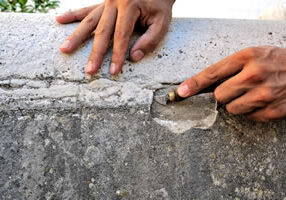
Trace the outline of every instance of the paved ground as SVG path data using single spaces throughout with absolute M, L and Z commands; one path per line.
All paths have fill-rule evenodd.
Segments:
M 285 132 L 286 124 L 284 120 L 273 123 L 256 123 L 248 121 L 241 116 L 237 117 L 228 115 L 222 105 L 212 107 L 214 101 L 208 101 L 204 107 L 194 98 L 204 113 L 206 107 L 216 113 L 207 130 L 201 127 L 188 129 L 180 133 L 159 124 L 155 120 L 158 107 L 153 101 L 154 92 L 180 82 L 218 60 L 244 47 L 255 45 L 273 45 L 286 46 L 285 23 L 277 22 L 227 20 L 209 20 L 175 19 L 167 37 L 160 47 L 140 63 L 134 64 L 127 61 L 122 74 L 116 78 L 110 77 L 107 72 L 110 53 L 94 81 L 89 82 L 85 80 L 83 71 L 91 46 L 91 41 L 71 56 L 60 54 L 57 48 L 67 35 L 71 33 L 76 25 L 63 26 L 57 25 L 51 17 L 43 15 L 0 14 L 0 162 L 0 199 L 194 199 L 286 199 L 286 136 Z

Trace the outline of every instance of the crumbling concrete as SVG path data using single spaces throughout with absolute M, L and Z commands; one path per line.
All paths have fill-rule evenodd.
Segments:
M 72 55 L 62 55 L 57 48 L 75 28 L 76 24 L 64 26 L 56 24 L 53 17 L 45 15 L 11 14 L 1 13 L 0 19 L 0 199 L 203 199 L 286 199 L 286 136 L 285 132 L 286 124 L 284 120 L 270 123 L 257 123 L 246 120 L 243 116 L 230 116 L 221 105 L 217 113 L 212 101 L 201 107 L 211 109 L 216 114 L 215 122 L 211 121 L 207 129 L 189 127 L 179 134 L 155 122 L 157 106 L 152 101 L 154 92 L 180 82 L 220 59 L 242 48 L 255 45 L 271 45 L 286 46 L 285 22 L 230 20 L 190 19 L 174 19 L 167 37 L 160 47 L 137 65 L 126 61 L 122 74 L 115 79 L 108 75 L 109 52 L 101 70 L 92 82 L 85 81 L 84 69 L 91 47 L 92 41 L 87 42 L 84 46 Z M 160 114 L 166 110 L 159 108 Z

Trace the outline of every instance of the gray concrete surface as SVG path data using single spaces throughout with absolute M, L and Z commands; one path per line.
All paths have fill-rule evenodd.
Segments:
M 216 114 L 214 123 L 208 128 L 191 128 L 179 134 L 155 122 L 157 108 L 162 114 L 165 110 L 157 107 L 153 102 L 154 92 L 180 82 L 220 59 L 244 47 L 256 45 L 271 45 L 286 46 L 286 26 L 285 22 L 196 19 L 174 19 L 167 37 L 160 47 L 140 63 L 134 64 L 127 61 L 121 75 L 115 79 L 107 74 L 110 54 L 109 52 L 101 70 L 91 82 L 86 81 L 83 72 L 90 49 L 92 41 L 87 42 L 84 46 L 72 55 L 62 55 L 57 48 L 75 28 L 76 24 L 64 26 L 56 24 L 53 17 L 45 15 L 11 14 L 0 13 L 0 199 L 141 199 L 187 200 L 192 199 L 204 200 L 209 199 L 286 199 L 286 125 L 285 120 L 269 123 L 257 123 L 248 121 L 242 116 L 232 116 L 227 113 L 222 105 L 212 107 L 213 101 L 207 101 L 206 105 L 199 105 L 203 113 L 205 108 Z M 186 107 L 185 112 L 193 112 Z

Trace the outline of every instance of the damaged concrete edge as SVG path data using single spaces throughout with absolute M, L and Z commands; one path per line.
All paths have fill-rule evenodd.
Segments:
M 91 80 L 80 80 L 74 81 L 58 78 L 51 77 L 47 78 L 41 77 L 37 77 L 33 79 L 29 79 L 18 76 L 13 76 L 0 80 L 0 110 L 9 109 L 13 110 L 22 109 L 48 109 L 52 108 L 69 109 L 82 107 L 107 108 L 121 108 L 125 107 L 139 108 L 150 113 L 154 92 L 175 84 L 169 83 L 160 83 L 152 80 L 140 82 L 139 80 L 122 81 L 110 76 L 104 77 L 98 77 Z
M 101 78 L 88 83 L 72 83 L 61 80 L 53 81 L 49 86 L 43 81 L 38 82 L 36 81 L 18 80 L 4 81 L 0 82 L 0 105 L 6 109 L 10 108 L 11 109 L 39 109 L 59 107 L 63 109 L 82 107 L 112 108 L 129 107 L 137 107 L 149 111 L 153 100 L 153 91 L 139 86 L 133 82 L 119 82 Z
M 114 80 L 106 79 L 101 79 L 103 78 L 86 83 L 72 83 L 61 80 L 54 81 L 48 85 L 41 81 L 13 80 L 0 82 L 0 110 L 7 110 L 8 107 L 10 110 L 25 109 L 29 110 L 34 109 L 38 110 L 53 109 L 78 109 L 83 107 L 88 108 L 115 109 L 113 108 L 134 108 L 145 113 L 149 113 L 156 123 L 164 127 L 177 134 L 183 133 L 193 128 L 208 129 L 215 123 L 217 116 L 217 102 L 212 100 L 214 99 L 212 94 L 208 94 L 206 102 L 198 101 L 195 100 L 195 107 L 198 107 L 198 103 L 206 104 L 206 107 L 202 107 L 201 113 L 202 112 L 207 114 L 198 119 L 192 119 L 191 115 L 189 119 L 181 120 L 171 120 L 161 119 L 153 116 L 153 114 L 157 108 L 154 104 L 154 93 L 160 90 L 165 90 L 169 85 L 165 84 L 155 90 L 147 87 L 143 87 L 133 82 L 118 82 Z M 192 97 L 192 99 L 200 98 L 201 94 L 197 97 Z M 165 110 L 169 109 L 167 106 Z M 188 105 L 186 105 L 186 111 Z
M 0 26 L 4 27 L 0 31 L 0 53 L 0 66 L 1 70 L 0 77 L 0 110 L 35 109 L 43 110 L 48 109 L 77 109 L 82 107 L 107 109 L 122 108 L 134 108 L 152 114 L 152 109 L 154 92 L 179 83 L 200 69 L 192 69 L 188 66 L 200 66 L 196 52 L 185 54 L 190 46 L 198 45 L 195 41 L 207 38 L 208 34 L 203 37 L 194 38 L 190 39 L 191 31 L 196 31 L 191 23 L 195 20 L 177 19 L 172 22 L 169 33 L 159 48 L 138 63 L 132 63 L 127 60 L 122 73 L 118 78 L 112 78 L 108 73 L 109 63 L 112 51 L 109 50 L 102 66 L 95 80 L 89 81 L 84 78 L 84 66 L 92 45 L 92 40 L 88 42 L 72 55 L 61 54 L 58 49 L 62 40 L 75 30 L 76 24 L 63 26 L 56 23 L 53 16 L 20 14 L 5 14 L 1 13 Z M 202 125 L 184 120 L 193 127 L 207 128 L 209 125 Z M 16 28 L 20 31 L 17 35 L 11 32 Z M 212 124 L 212 120 L 205 116 L 205 120 Z M 175 41 L 169 38 L 179 38 L 185 39 Z M 209 21 L 213 27 L 217 27 L 216 23 Z M 207 23 L 201 20 L 198 26 Z M 200 45 L 192 49 L 200 49 Z M 42 53 L 49 53 L 48 57 Z M 205 66 L 205 60 L 201 60 Z M 176 65 L 181 66 L 177 70 Z M 237 22 L 230 22 L 236 25 Z M 33 25 L 37 23 L 37 28 Z M 182 22 L 186 26 L 181 26 Z M 185 43 L 186 38 L 189 43 Z

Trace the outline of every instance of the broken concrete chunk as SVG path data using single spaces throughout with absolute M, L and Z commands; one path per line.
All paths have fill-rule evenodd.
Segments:
M 216 120 L 217 114 L 217 103 L 212 93 L 205 93 L 207 94 L 202 94 L 191 97 L 184 100 L 185 101 L 170 103 L 165 106 L 158 103 L 154 100 L 152 107 L 152 116 L 155 121 L 161 125 L 166 127 L 175 133 L 182 133 L 193 128 L 209 129 L 213 125 Z

